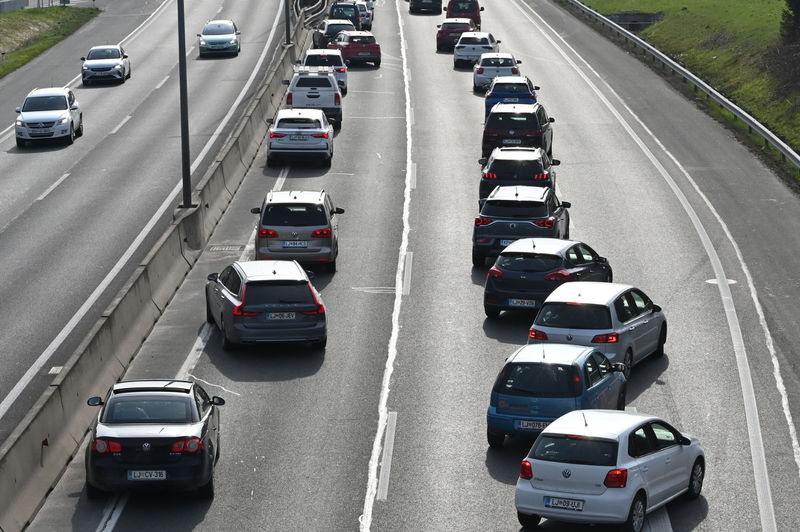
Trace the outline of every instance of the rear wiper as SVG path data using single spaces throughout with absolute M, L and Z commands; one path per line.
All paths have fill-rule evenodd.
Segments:
M 530 394 L 534 394 L 535 392 L 531 390 L 522 388 L 514 387 L 512 385 L 511 390 L 523 392 Z

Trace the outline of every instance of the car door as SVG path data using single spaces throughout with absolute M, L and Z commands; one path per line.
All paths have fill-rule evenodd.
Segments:
M 626 336 L 633 352 L 633 362 L 636 363 L 649 353 L 647 349 L 647 315 L 642 313 L 637 307 L 630 291 L 627 291 L 619 297 L 615 305 L 617 309 L 618 316 L 626 316 L 627 320 L 620 319 L 623 323 L 623 329 L 622 333 Z
M 540 105 L 536 112 L 536 116 L 539 123 L 539 127 L 542 132 L 542 147 L 546 153 L 551 153 L 552 137 L 552 130 L 548 115 L 543 107 Z
M 602 376 L 595 360 L 590 354 L 584 361 L 583 366 L 584 379 L 586 389 L 580 405 L 581 409 L 597 409 L 604 408 L 602 405 L 602 392 L 601 388 Z
M 68 92 L 68 104 L 70 109 L 71 119 L 73 126 L 76 130 L 79 128 L 81 122 L 80 111 L 79 107 L 75 109 L 71 108 L 76 104 L 76 99 L 73 92 L 70 89 Z
M 592 354 L 596 362 L 597 367 L 602 379 L 598 385 L 599 392 L 601 396 L 599 403 L 602 405 L 598 408 L 609 409 L 616 409 L 619 401 L 619 397 L 622 390 L 622 380 L 619 373 L 614 372 L 611 363 L 603 354 L 595 350 Z
M 211 293 L 209 296 L 208 300 L 212 313 L 215 317 L 215 319 L 219 316 L 222 311 L 222 303 L 224 299 L 223 291 L 224 289 L 224 283 L 233 272 L 233 266 L 229 265 L 220 272 L 212 286 Z
M 333 241 L 332 241 L 334 249 L 338 249 L 338 216 L 336 215 L 334 206 L 329 196 L 326 196 L 324 201 L 326 209 L 329 214 L 331 228 L 333 237 Z
M 578 243 L 568 249 L 565 255 L 569 266 L 568 270 L 570 273 L 570 280 L 579 281 L 592 280 L 588 272 L 589 265 L 586 261 L 583 254 L 580 252 Z
M 322 45 L 323 37 L 327 27 L 327 22 L 323 20 L 319 25 L 314 32 L 312 40 L 315 48 L 320 48 Z
M 562 205 L 551 191 L 548 195 L 548 203 L 551 214 L 556 217 L 556 222 L 559 228 L 558 233 L 560 238 L 567 238 L 569 227 L 569 214 L 567 209 Z
M 687 449 L 680 444 L 680 433 L 665 422 L 653 421 L 650 425 L 657 443 L 659 460 L 664 464 L 664 477 L 663 500 L 672 497 L 688 486 L 691 467 L 691 456 Z
M 639 353 L 641 357 L 647 356 L 655 350 L 658 343 L 660 332 L 660 325 L 659 320 L 654 319 L 653 303 L 644 293 L 637 289 L 630 290 L 631 299 L 634 303 L 639 320 L 640 334 L 639 332 L 640 342 Z
M 586 269 L 582 280 L 599 281 L 601 282 L 606 280 L 609 268 L 608 268 L 607 264 L 601 262 L 598 254 L 586 244 L 580 243 L 576 245 L 576 252 L 583 258 Z
M 632 432 L 629 436 L 629 455 L 635 459 L 646 486 L 648 508 L 664 501 L 664 463 L 658 451 L 657 443 L 649 424 L 645 424 Z
M 492 51 L 496 53 L 500 51 L 499 45 L 499 41 L 498 41 L 494 38 L 492 34 L 488 34 L 488 37 L 491 48 L 492 46 Z

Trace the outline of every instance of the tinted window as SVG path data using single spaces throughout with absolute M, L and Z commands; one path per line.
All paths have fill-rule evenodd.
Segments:
M 235 32 L 233 26 L 229 24 L 219 23 L 209 24 L 204 28 L 203 33 L 205 35 L 220 35 L 231 34 Z
M 195 388 L 195 398 L 197 403 L 198 411 L 200 412 L 200 416 L 202 419 L 211 408 L 211 400 L 203 389 L 196 385 Z
M 341 66 L 344 64 L 341 55 L 315 54 L 310 54 L 306 56 L 305 62 L 305 66 Z
M 231 274 L 228 278 L 224 284 L 227 289 L 234 295 L 238 295 L 241 287 L 241 278 L 237 272 L 234 269 Z
M 442 29 L 453 30 L 468 30 L 470 29 L 470 25 L 466 23 L 446 23 L 442 24 Z
M 349 18 L 353 18 L 357 16 L 358 8 L 355 6 L 333 6 L 331 10 L 331 18 L 345 19 Z
M 449 9 L 451 12 L 460 13 L 472 12 L 477 10 L 475 3 L 471 2 L 450 2 Z
M 110 59 L 116 59 L 121 57 L 118 49 L 114 48 L 110 48 L 106 49 L 99 49 L 91 50 L 87 56 L 87 60 Z
M 134 396 L 119 395 L 111 398 L 104 412 L 103 422 L 108 424 L 123 423 L 188 423 L 199 420 L 195 414 L 192 400 L 189 396 L 183 397 L 176 397 L 152 395 L 140 395 Z
M 487 129 L 539 129 L 538 122 L 534 114 L 524 113 L 526 114 L 498 113 L 491 113 L 488 118 L 485 127 Z
M 486 38 L 468 36 L 468 37 L 461 37 L 458 44 L 463 45 L 488 45 L 489 43 L 488 39 Z
M 498 380 L 495 391 L 505 395 L 532 397 L 545 397 L 556 398 L 575 397 L 575 387 L 573 383 L 573 366 L 551 364 L 529 363 L 512 363 L 505 368 L 502 378 Z
M 635 313 L 636 315 L 640 315 L 645 313 L 651 310 L 652 305 L 649 299 L 643 294 L 633 289 L 629 294 L 629 298 L 630 297 L 636 310 Z
M 618 320 L 623 323 L 627 322 L 635 316 L 634 308 L 629 298 L 627 292 L 615 300 L 614 305 Z
M 356 36 L 351 36 L 349 40 L 350 43 L 366 44 L 375 43 L 376 41 L 375 36 L 362 36 L 358 35 Z
M 262 224 L 266 226 L 314 226 L 327 225 L 328 221 L 324 211 L 324 207 L 320 204 L 269 204 L 262 219 Z
M 246 290 L 246 303 L 248 306 L 257 305 L 284 304 L 313 303 L 314 301 L 307 281 L 301 280 L 291 280 L 287 281 L 276 281 L 248 282 Z
M 610 362 L 604 355 L 596 351 L 592 354 L 597 362 L 597 366 L 599 370 L 602 377 L 604 377 L 612 372 L 612 367 Z
M 549 303 L 546 302 L 538 314 L 534 323 L 541 326 L 577 329 L 611 329 L 611 320 L 607 307 L 599 305 L 573 304 L 553 302 Z
M 593 386 L 602 380 L 599 370 L 597 367 L 596 363 L 592 357 L 589 357 L 586 362 L 585 367 L 586 380 L 587 384 L 587 389 Z
M 316 119 L 301 117 L 294 117 L 292 118 L 287 118 L 279 120 L 277 127 L 280 128 L 299 128 L 303 129 L 314 128 L 320 128 L 321 126 L 320 122 Z
M 645 427 L 641 427 L 632 434 L 629 444 L 629 455 L 635 458 L 644 456 L 648 454 L 653 450 Z
M 565 463 L 604 466 L 612 467 L 616 465 L 616 459 L 618 447 L 618 442 L 590 438 L 550 435 L 542 434 L 535 442 L 529 457 L 538 460 Z
M 342 31 L 355 30 L 355 27 L 351 24 L 333 24 L 327 27 L 326 35 L 335 35 Z M 343 17 L 346 18 L 348 17 Z
M 497 178 L 504 179 L 521 179 L 544 178 L 544 169 L 540 160 L 494 160 L 491 164 L 488 170 L 489 173 L 497 174 Z
M 678 444 L 678 439 L 676 434 L 672 431 L 670 427 L 660 423 L 655 422 L 650 424 L 656 439 L 659 450 L 667 448 Z
M 541 202 L 526 201 L 488 200 L 484 205 L 481 211 L 481 215 L 505 218 L 525 218 L 546 217 L 548 214 L 545 204 Z
M 552 255 L 529 253 L 503 253 L 497 260 L 496 266 L 508 271 L 531 272 L 546 272 L 554 270 L 561 267 L 562 263 L 561 257 Z
M 481 62 L 481 66 L 488 67 L 486 66 L 497 67 L 511 67 L 516 65 L 515 61 L 510 58 L 484 58 Z
M 296 83 L 295 87 L 309 88 L 332 87 L 331 81 L 328 77 L 316 76 L 305 76 L 299 78 Z
M 66 97 L 62 95 L 53 96 L 31 97 L 26 99 L 23 105 L 22 111 L 39 111 L 62 110 L 68 109 L 68 105 Z
M 491 91 L 494 92 L 523 93 L 530 94 L 530 90 L 526 83 L 496 83 Z

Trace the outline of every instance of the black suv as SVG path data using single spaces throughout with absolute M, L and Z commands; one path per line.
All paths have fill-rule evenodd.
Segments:
M 495 148 L 488 159 L 483 158 L 478 161 L 483 165 L 479 191 L 479 199 L 486 198 L 498 186 L 528 185 L 533 186 L 545 186 L 555 189 L 556 172 L 553 167 L 561 164 L 559 160 L 551 160 L 541 148 Z
M 314 31 L 312 35 L 312 47 L 316 49 L 324 49 L 341 31 L 353 31 L 357 29 L 350 20 L 345 17 L 341 19 L 327 19 L 322 21 Z
M 359 9 L 355 2 L 336 2 L 330 6 L 328 19 L 343 19 L 350 20 L 357 30 L 362 30 L 362 23 Z
M 482 157 L 488 157 L 492 150 L 497 147 L 511 146 L 526 147 L 541 147 L 551 159 L 553 135 L 552 124 L 556 120 L 548 116 L 543 106 L 539 103 L 529 104 L 507 104 L 503 103 L 495 105 L 486 120 L 483 133 L 482 148 Z

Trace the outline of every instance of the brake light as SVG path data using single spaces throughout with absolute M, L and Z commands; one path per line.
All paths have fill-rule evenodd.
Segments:
M 487 92 L 486 94 L 485 92 L 485 98 L 488 99 L 494 97 L 494 96 L 491 92 Z
M 272 132 L 271 134 L 270 132 L 270 138 L 282 138 L 286 136 L 286 134 Z
M 554 225 L 554 218 L 547 218 L 549 219 L 541 220 L 537 220 L 533 222 L 537 227 L 552 228 Z
M 311 233 L 311 238 L 331 238 L 332 236 L 332 230 L 329 228 L 325 228 L 327 229 L 316 230 Z
M 341 73 L 347 72 L 345 71 L 347 70 L 343 67 L 338 67 L 340 68 L 335 68 L 335 71 Z
M 192 439 L 178 441 L 173 443 L 172 448 L 172 452 L 189 452 L 193 453 L 198 451 L 204 449 L 204 445 L 200 439 L 196 438 L 190 438 Z
M 611 488 L 625 488 L 627 483 L 627 469 L 616 469 L 608 472 L 604 481 L 604 486 Z
M 486 136 L 498 136 L 498 132 L 496 130 L 488 129 L 484 129 L 483 135 Z
M 535 180 L 543 180 L 548 178 L 548 174 L 536 174 L 534 177 Z
M 316 134 L 312 134 L 312 137 L 317 138 L 323 138 L 328 139 L 329 136 L 327 132 L 326 133 Z
M 482 74 L 484 73 L 484 69 L 481 67 L 479 67 L 476 72 L 478 74 Z
M 242 291 L 242 300 L 240 304 L 234 307 L 233 314 L 235 316 L 250 316 L 248 317 L 256 316 L 260 314 L 259 312 L 246 312 L 242 310 L 245 304 L 247 284 L 245 284 Z
M 102 454 L 106 452 L 121 452 L 122 448 L 120 443 L 113 441 L 106 440 L 100 439 L 95 439 L 92 444 L 92 450 Z
M 541 340 L 548 340 L 548 338 L 547 334 L 541 331 L 539 331 L 533 328 L 531 328 L 529 332 L 529 337 L 530 339 Z
M 288 94 L 287 92 L 286 104 L 290 106 L 292 105 L 292 94 L 290 91 Z
M 309 281 L 308 285 L 311 291 L 314 298 L 315 304 L 317 305 L 317 309 L 313 311 L 303 311 L 302 314 L 306 315 L 310 315 L 325 314 L 325 308 L 323 303 L 319 299 L 316 291 L 313 287 Z
M 521 464 L 520 478 L 528 480 L 532 479 L 532 467 L 529 461 L 523 460 Z
M 542 135 L 542 131 L 540 130 L 533 130 L 526 133 L 526 136 L 531 137 L 536 136 L 540 136 Z
M 459 46 L 454 47 L 457 49 L 464 49 L 467 47 L 463 45 Z
M 490 46 L 487 46 L 485 45 L 480 48 L 484 49 L 491 50 L 494 49 Z
M 616 343 L 619 341 L 619 337 L 618 333 L 610 333 L 606 334 L 597 335 L 592 338 L 591 343 Z
M 341 105 L 341 97 L 339 93 L 337 92 L 335 95 L 334 105 Z
M 489 225 L 494 222 L 494 220 L 486 218 L 481 217 L 477 217 L 475 220 L 475 225 L 478 226 L 484 226 Z
M 519 74 L 519 69 L 515 67 L 511 69 L 511 73 L 515 75 Z
M 493 278 L 503 278 L 504 276 L 503 272 L 496 267 L 494 265 L 488 272 L 488 277 Z
M 496 179 L 498 178 L 497 174 L 493 173 L 485 172 L 484 174 L 484 178 L 487 179 Z
M 261 238 L 276 238 L 278 237 L 278 233 L 276 231 L 269 229 L 260 228 L 258 232 L 258 237 Z
M 544 279 L 554 281 L 567 281 L 569 278 L 569 273 L 565 270 L 557 270 L 559 271 L 548 273 L 550 274 L 545 275 Z
M 578 397 L 582 395 L 583 389 L 580 374 L 580 370 L 576 367 L 574 367 L 574 377 L 573 381 L 575 396 Z

